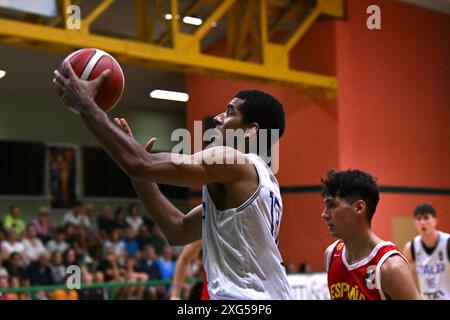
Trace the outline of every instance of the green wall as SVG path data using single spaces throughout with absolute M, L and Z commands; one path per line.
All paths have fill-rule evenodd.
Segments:
M 80 145 L 99 145 L 95 139 L 85 127 L 79 116 L 69 111 L 59 103 L 58 98 L 46 97 L 25 97 L 2 95 L 0 87 L 0 140 L 33 141 L 55 143 L 68 143 Z M 145 143 L 150 137 L 155 136 L 158 140 L 155 146 L 155 150 L 170 150 L 174 144 L 170 140 L 171 132 L 175 129 L 185 126 L 184 111 L 145 110 L 144 108 L 133 108 L 120 105 L 110 112 L 110 118 L 117 117 L 123 117 L 128 120 L 138 141 Z M 34 216 L 38 207 L 49 204 L 46 197 L 16 197 L 0 196 L 0 220 L 4 217 L 10 204 L 15 203 L 21 206 L 24 219 L 29 220 Z M 107 203 L 113 206 L 120 205 L 127 205 L 131 199 L 87 199 L 96 205 L 97 209 L 103 204 Z M 61 216 L 61 212 L 52 213 L 57 222 Z

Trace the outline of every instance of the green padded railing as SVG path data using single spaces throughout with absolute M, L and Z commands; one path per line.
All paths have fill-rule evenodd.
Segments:
M 81 289 L 90 289 L 105 288 L 109 290 L 108 295 L 110 299 L 114 299 L 114 288 L 126 287 L 131 286 L 149 286 L 168 285 L 172 285 L 172 280 L 152 280 L 144 282 L 114 282 L 98 283 L 86 285 L 87 284 L 81 284 Z M 20 293 L 25 292 L 30 294 L 32 299 L 36 298 L 35 296 L 36 292 L 45 291 L 64 290 L 68 290 L 67 285 L 63 284 L 59 284 L 55 285 L 50 285 L 36 286 L 13 288 L 0 288 L 0 293 Z M 204 280 L 201 278 L 193 278 L 185 280 L 186 284 L 202 282 Z

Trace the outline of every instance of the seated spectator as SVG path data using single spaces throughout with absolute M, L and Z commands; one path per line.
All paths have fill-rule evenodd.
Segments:
M 37 235 L 41 240 L 45 245 L 49 240 L 50 240 L 55 228 L 54 224 L 49 215 L 49 211 L 47 207 L 40 207 L 38 213 L 38 217 L 32 221 L 32 223 L 36 230 Z
M 4 258 L 9 256 L 13 253 L 15 252 L 19 254 L 25 264 L 29 263 L 28 257 L 24 254 L 25 248 L 23 242 L 18 239 L 17 236 L 16 231 L 13 229 L 9 229 L 6 233 L 6 238 L 2 243 L 2 254 Z
M 63 253 L 60 251 L 54 251 L 51 256 L 51 258 L 50 267 L 55 284 L 63 284 L 66 276 L 66 268 L 64 264 L 63 263 Z
M 18 252 L 14 252 L 10 255 L 8 260 L 4 262 L 4 264 L 7 269 L 10 276 L 10 277 L 14 277 L 18 278 L 21 282 L 28 279 L 28 275 L 21 256 Z
M 62 253 L 66 251 L 69 247 L 68 243 L 66 242 L 65 241 L 65 234 L 63 227 L 57 228 L 54 234 L 54 238 L 47 242 L 47 249 L 50 254 L 53 254 L 53 252 L 58 251 Z
M 135 231 L 134 230 L 131 226 L 127 226 L 127 227 L 125 231 L 125 236 L 122 240 L 124 244 L 126 255 L 133 256 L 137 255 L 138 251 L 138 243 L 136 239 Z
M 79 290 L 78 291 L 78 296 L 79 300 L 105 300 L 104 292 L 103 288 L 83 288 Z M 82 282 L 83 286 L 88 285 L 92 285 L 94 282 L 94 276 L 92 273 L 88 272 L 82 272 Z
M 169 245 L 167 240 L 160 229 L 156 224 L 150 236 L 151 243 L 155 248 L 157 255 L 162 255 L 163 249 Z
M 66 267 L 70 266 L 71 265 L 76 265 L 80 266 L 80 260 L 75 249 L 70 247 L 64 252 L 63 257 L 63 262 Z
M 173 251 L 172 247 L 168 246 L 166 246 L 163 250 L 163 254 L 156 261 L 156 263 L 159 267 L 161 274 L 162 279 L 167 280 L 171 280 L 173 277 L 173 275 L 175 267 L 175 263 L 173 260 Z
M 6 269 L 0 267 L 0 289 L 5 289 L 10 287 L 9 284 L 9 276 L 7 271 L 6 270 Z M 0 300 L 15 300 L 16 298 L 14 293 L 4 293 L 0 292 Z
M 114 221 L 111 215 L 112 211 L 111 206 L 107 205 L 102 207 L 98 216 L 97 217 L 97 227 L 100 232 L 103 239 L 107 238 L 107 235 L 111 232 L 114 227 Z
M 6 216 L 4 222 L 4 226 L 5 230 L 12 229 L 15 231 L 17 235 L 21 235 L 21 234 L 25 229 L 26 225 L 23 219 L 20 218 L 21 212 L 20 207 L 16 205 L 12 205 L 9 209 L 9 212 Z
M 24 246 L 24 253 L 30 262 L 36 261 L 41 254 L 45 252 L 47 252 L 42 242 L 36 235 L 36 230 L 34 226 L 30 224 L 30 225 L 27 226 L 25 239 L 22 241 Z
M 142 258 L 138 259 L 136 271 L 142 272 L 148 275 L 148 280 L 161 280 L 161 273 L 159 268 L 156 263 L 157 257 L 155 249 L 152 245 L 147 245 L 143 251 Z M 157 286 L 155 287 L 149 287 L 147 292 L 149 295 L 150 299 L 155 300 L 159 297 L 157 296 L 163 297 L 165 294 L 165 286 Z
M 126 226 L 127 226 L 126 217 L 126 213 L 124 208 L 122 207 L 117 207 L 114 214 L 114 228 L 122 231 L 125 230 Z
M 147 245 L 152 245 L 153 238 L 152 237 L 148 227 L 146 224 L 142 224 L 139 229 L 138 235 L 137 235 L 136 239 L 138 243 L 138 246 L 139 250 L 143 250 Z
M 110 239 L 104 242 L 103 247 L 103 255 L 105 256 L 106 252 L 110 249 L 112 248 L 118 260 L 120 265 L 123 265 L 125 258 L 126 254 L 125 250 L 125 246 L 124 242 L 121 241 L 120 236 L 120 229 L 115 228 L 111 233 L 110 238 Z
M 52 274 L 49 263 L 50 261 L 48 253 L 46 252 L 40 254 L 37 261 L 31 263 L 28 268 L 28 273 L 30 281 L 32 285 L 50 285 L 54 284 L 54 280 Z
M 126 223 L 133 228 L 133 230 L 137 233 L 139 229 L 139 228 L 143 223 L 143 219 L 140 217 L 137 205 L 133 204 L 131 204 L 128 209 L 128 215 L 126 218 Z
M 96 228 L 95 224 L 93 223 L 95 222 L 93 218 L 94 214 L 94 209 L 95 207 L 93 203 L 88 202 L 83 205 L 83 209 L 82 211 L 85 217 L 85 218 L 88 222 L 88 224 L 84 226 L 91 229 Z
M 68 225 L 79 226 L 83 226 L 87 228 L 91 227 L 90 226 L 90 221 L 88 217 L 84 214 L 84 209 L 81 202 L 77 201 L 76 201 L 71 210 L 66 213 L 63 218 L 63 223 L 66 227 Z
M 136 266 L 136 258 L 132 256 L 128 256 L 125 261 L 124 273 L 125 281 L 130 282 L 146 282 L 148 279 L 148 275 L 143 272 L 139 272 Z M 143 299 L 146 286 L 142 285 L 140 286 L 131 286 L 124 288 L 126 289 L 124 293 L 126 299 L 138 299 L 142 300 Z
M 113 247 L 109 247 L 105 253 L 104 259 L 101 260 L 98 265 L 97 270 L 103 273 L 106 282 L 115 281 L 124 282 L 123 271 L 118 262 L 118 259 L 116 255 Z
M 77 227 L 71 224 L 69 224 L 65 226 L 65 240 L 69 246 L 70 247 L 74 247 L 76 241 L 77 231 Z

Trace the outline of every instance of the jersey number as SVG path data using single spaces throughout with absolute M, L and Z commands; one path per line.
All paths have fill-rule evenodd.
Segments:
M 271 204 L 271 234 L 274 239 L 276 244 L 278 244 L 279 236 L 278 234 L 280 221 L 280 203 L 279 201 L 273 193 L 274 192 L 270 192 Z

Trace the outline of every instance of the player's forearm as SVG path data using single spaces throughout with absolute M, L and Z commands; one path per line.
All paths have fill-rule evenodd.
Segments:
M 147 182 L 140 180 L 132 179 L 132 183 L 135 190 L 139 197 L 143 202 L 148 212 L 153 218 L 171 245 L 183 244 L 183 239 L 185 236 L 185 229 L 183 225 L 183 220 L 185 215 L 169 202 L 161 192 L 156 184 L 151 182 Z
M 174 274 L 173 281 L 173 285 L 171 294 L 171 298 L 174 299 L 179 299 L 180 297 L 181 290 L 184 280 L 186 277 L 187 270 L 188 266 L 188 261 L 185 260 L 187 259 L 183 259 L 180 257 L 177 262 Z

